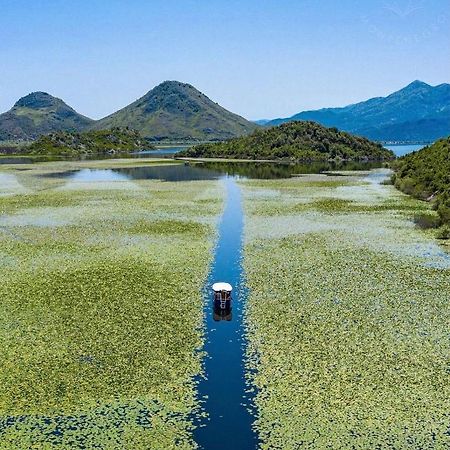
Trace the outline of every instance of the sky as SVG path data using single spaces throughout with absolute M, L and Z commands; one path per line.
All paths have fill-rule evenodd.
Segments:
M 172 0 L 0 0 L 0 112 L 6 111 L 21 97 L 33 91 L 44 91 L 61 98 L 79 112 L 95 119 L 103 117 L 127 105 L 164 80 L 176 80 L 189 83 L 226 108 L 249 119 L 285 117 L 303 110 L 345 105 L 377 96 L 384 96 L 418 79 L 434 85 L 450 81 L 450 0 L 440 0 Z

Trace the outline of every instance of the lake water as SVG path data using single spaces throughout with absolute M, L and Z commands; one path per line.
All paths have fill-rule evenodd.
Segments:
M 157 147 L 156 149 L 148 150 L 144 150 L 139 152 L 133 153 L 134 157 L 144 157 L 153 156 L 157 157 L 168 156 L 172 156 L 179 152 L 188 148 L 188 146 L 176 146 L 172 147 Z
M 182 164 L 169 164 L 167 165 L 152 165 L 140 167 L 135 167 L 111 169 L 85 169 L 62 172 L 55 172 L 44 176 L 49 177 L 62 178 L 66 178 L 70 181 L 82 182 L 111 181 L 154 180 L 168 181 L 172 182 L 183 181 L 211 180 L 217 179 L 221 176 L 221 172 L 212 170 L 198 166 L 185 166 Z
M 382 167 L 383 163 L 375 162 L 360 163 L 356 162 L 350 162 L 338 164 L 332 163 L 290 164 L 244 162 L 208 162 L 186 165 L 182 164 L 152 165 L 135 167 L 108 169 L 85 169 L 52 173 L 46 176 L 61 178 L 67 178 L 71 181 L 83 182 L 98 181 L 119 181 L 153 179 L 167 181 L 185 181 L 218 179 L 223 176 L 231 176 L 255 179 L 274 179 L 287 178 L 301 174 L 315 174 L 338 170 L 368 170 Z
M 147 158 L 151 157 L 160 158 L 170 158 L 180 151 L 186 149 L 186 146 L 175 146 L 173 147 L 163 147 L 150 150 L 145 150 L 128 154 L 105 154 L 101 155 L 97 154 L 93 155 L 84 155 L 74 158 L 70 158 L 66 156 L 45 156 L 41 155 L 21 156 L 14 155 L 8 156 L 0 156 L 0 164 L 29 164 L 39 162 L 59 161 L 70 160 L 99 160 L 123 158 Z
M 384 147 L 388 149 L 393 151 L 397 157 L 400 157 L 412 152 L 417 151 L 425 147 L 427 145 L 423 144 L 415 144 L 411 145 L 385 145 Z

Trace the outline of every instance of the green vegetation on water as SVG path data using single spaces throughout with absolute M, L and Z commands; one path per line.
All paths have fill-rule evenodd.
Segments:
M 52 155 L 75 156 L 95 154 L 120 153 L 125 153 L 144 149 L 150 149 L 154 147 L 136 131 L 126 128 L 115 128 L 105 130 L 81 132 L 56 132 L 41 136 L 41 137 L 27 147 L 21 149 L 20 154 L 41 155 Z
M 221 192 L 214 181 L 168 183 L 151 180 L 77 183 L 54 175 L 62 169 L 78 168 L 82 163 L 67 162 L 24 166 L 17 170 L 7 166 L 0 171 L 0 269 L 2 276 L 0 287 L 0 437 L 1 447 L 10 450 L 22 450 L 27 448 L 178 449 L 193 449 L 191 414 L 196 405 L 193 377 L 201 371 L 201 354 L 195 351 L 202 345 L 202 304 L 201 291 L 210 263 L 217 217 L 222 207 Z M 95 167 L 109 167 L 110 161 L 91 163 Z
M 428 205 L 398 192 L 392 187 L 353 176 L 330 178 L 317 182 L 316 177 L 269 181 L 243 181 L 246 217 L 246 229 L 244 263 L 250 292 L 246 321 L 249 328 L 249 366 L 257 389 L 256 402 L 259 414 L 255 424 L 264 450 L 305 448 L 360 449 L 447 449 L 450 444 L 448 429 L 450 394 L 448 379 L 450 279 L 450 263 L 430 235 L 411 226 L 410 214 L 427 212 Z
M 233 139 L 225 142 L 197 145 L 179 154 L 179 156 L 206 158 L 223 158 L 269 160 L 311 161 L 344 160 L 389 160 L 394 158 L 394 154 L 380 145 L 365 138 L 352 135 L 334 128 L 326 128 L 314 122 L 290 122 L 276 127 L 258 130 L 251 135 Z
M 402 191 L 415 197 L 424 200 L 429 199 L 439 216 L 439 220 L 436 225 L 442 225 L 439 236 L 446 238 L 450 238 L 450 137 L 440 140 L 429 146 L 398 159 L 393 165 L 395 172 L 393 179 L 395 186 Z
M 8 450 L 31 448 L 194 449 L 192 413 L 198 411 L 194 378 L 201 371 L 203 308 L 201 293 L 211 260 L 223 192 L 216 181 L 166 182 L 148 180 L 86 181 L 57 174 L 85 167 L 102 168 L 141 166 L 149 162 L 119 160 L 90 162 L 62 162 L 3 167 L 0 171 L 0 348 L 0 443 Z M 312 174 L 286 180 L 241 180 L 246 214 L 244 260 L 249 296 L 246 313 L 249 377 L 256 387 L 257 427 L 263 450 L 300 448 L 367 449 L 446 449 L 450 444 L 448 429 L 450 389 L 448 381 L 450 278 L 450 260 L 428 230 L 416 230 L 410 218 L 415 214 L 436 214 L 428 203 L 412 198 L 383 183 L 391 173 L 384 169 L 364 173 L 343 172 L 330 176 Z

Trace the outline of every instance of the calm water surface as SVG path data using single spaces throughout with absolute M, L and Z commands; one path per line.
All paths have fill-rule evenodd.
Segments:
M 14 155 L 8 156 L 0 156 L 0 164 L 30 164 L 40 162 L 62 161 L 73 160 L 101 160 L 127 158 L 150 158 L 148 157 L 163 158 L 165 157 L 170 158 L 180 151 L 186 149 L 186 146 L 177 146 L 175 147 L 163 147 L 150 150 L 143 150 L 138 152 L 127 154 L 107 154 L 101 155 L 97 154 L 93 155 L 82 155 L 79 157 L 73 158 L 69 158 L 66 156 L 42 156 L 38 155 L 24 156 L 18 156 Z
M 385 148 L 386 148 L 393 151 L 397 157 L 400 157 L 412 152 L 417 151 L 425 147 L 427 145 L 423 144 L 416 144 L 412 145 L 386 145 Z
M 85 169 L 51 173 L 47 177 L 67 178 L 71 181 L 85 182 L 106 181 L 118 181 L 151 179 L 167 181 L 178 181 L 209 180 L 218 179 L 223 176 L 231 176 L 255 179 L 276 179 L 287 178 L 300 174 L 315 174 L 338 170 L 367 170 L 382 167 L 384 163 L 372 162 L 363 163 L 353 162 L 339 164 L 327 163 L 294 164 L 239 162 L 209 162 L 188 165 L 180 164 L 154 165 L 108 169 Z
M 204 361 L 205 379 L 201 379 L 198 386 L 199 399 L 203 402 L 203 408 L 208 414 L 208 418 L 200 422 L 194 433 L 194 438 L 201 448 L 207 450 L 223 450 L 227 449 L 244 450 L 257 448 L 257 437 L 252 428 L 253 417 L 249 410 L 252 404 L 252 397 L 246 394 L 245 369 L 245 345 L 243 317 L 247 295 L 242 264 L 243 217 L 241 193 L 234 177 L 222 177 L 227 195 L 226 205 L 219 228 L 219 236 L 215 252 L 214 261 L 204 290 L 205 308 L 205 342 L 204 349 L 208 355 Z M 232 301 L 232 309 L 221 314 L 220 310 L 215 310 L 211 288 L 212 283 L 224 280 L 233 286 Z
M 137 157 L 144 157 L 153 156 L 157 157 L 166 156 L 172 156 L 179 152 L 183 150 L 185 150 L 190 146 L 176 146 L 172 147 L 160 147 L 155 149 L 149 150 L 145 150 L 138 152 L 134 153 L 133 155 Z

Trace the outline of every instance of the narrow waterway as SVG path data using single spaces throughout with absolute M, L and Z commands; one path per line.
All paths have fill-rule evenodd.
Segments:
M 253 418 L 249 410 L 252 399 L 246 394 L 245 371 L 245 349 L 243 315 L 246 297 L 242 264 L 243 216 L 241 193 L 234 177 L 225 176 L 221 180 L 226 188 L 226 204 L 219 228 L 219 235 L 213 263 L 204 292 L 205 300 L 205 344 L 204 349 L 207 353 L 204 363 L 206 378 L 199 381 L 199 397 L 203 402 L 203 410 L 209 415 L 199 425 L 194 433 L 194 439 L 201 448 L 207 450 L 240 450 L 257 448 L 257 438 L 252 429 Z M 231 313 L 220 316 L 214 308 L 211 284 L 217 281 L 224 281 L 233 285 L 232 306 Z

